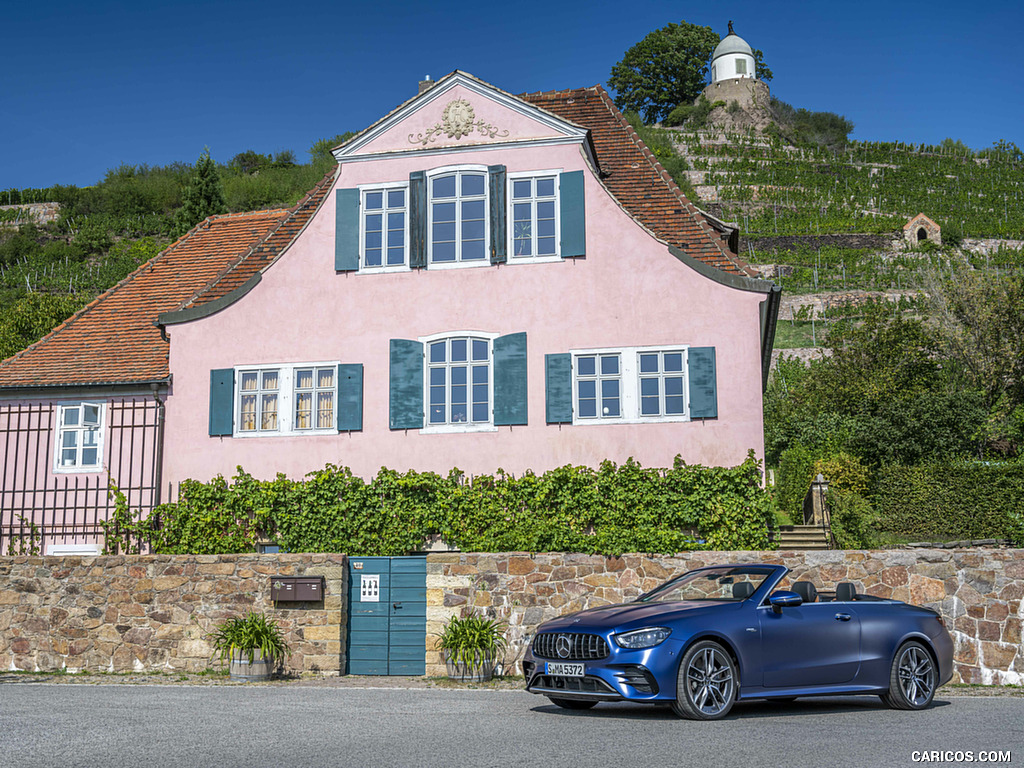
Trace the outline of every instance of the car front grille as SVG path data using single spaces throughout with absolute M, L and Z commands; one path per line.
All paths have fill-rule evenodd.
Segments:
M 533 651 L 534 655 L 541 658 L 571 661 L 586 661 L 604 659 L 609 655 L 609 647 L 603 637 L 597 635 L 578 633 L 541 633 L 536 636 L 533 643 Z M 562 653 L 568 652 L 566 656 L 559 653 L 559 645 L 562 649 Z M 560 643 L 559 638 L 564 638 Z
M 545 691 L 572 693 L 610 695 L 619 696 L 620 694 L 604 681 L 595 677 L 584 677 L 580 678 L 544 675 L 539 675 L 530 682 L 530 689 L 539 688 Z

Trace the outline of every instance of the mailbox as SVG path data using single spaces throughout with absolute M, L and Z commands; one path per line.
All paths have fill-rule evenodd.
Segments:
M 271 585 L 272 599 L 277 602 L 320 601 L 324 599 L 324 580 L 323 576 L 311 577 L 276 577 L 271 577 Z

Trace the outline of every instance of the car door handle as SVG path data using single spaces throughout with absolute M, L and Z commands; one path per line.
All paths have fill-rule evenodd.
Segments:
M 850 614 L 844 613 L 835 613 L 835 619 L 839 621 L 848 621 L 852 618 Z
M 395 603 L 393 603 L 393 609 L 400 609 L 402 606 L 402 604 L 397 602 Z

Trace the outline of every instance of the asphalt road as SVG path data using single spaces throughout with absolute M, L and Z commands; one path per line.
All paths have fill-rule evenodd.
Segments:
M 273 766 L 402 766 L 590 767 L 751 766 L 912 766 L 914 750 L 1011 751 L 1011 764 L 1024 765 L 1024 698 L 962 698 L 939 695 L 933 708 L 923 712 L 888 711 L 876 697 L 806 699 L 787 704 L 759 702 L 738 704 L 729 719 L 712 724 L 678 720 L 668 709 L 606 703 L 583 713 L 558 709 L 540 697 L 517 691 L 135 686 L 0 684 L 0 767 L 85 766 L 90 768 L 214 766 L 218 768 Z

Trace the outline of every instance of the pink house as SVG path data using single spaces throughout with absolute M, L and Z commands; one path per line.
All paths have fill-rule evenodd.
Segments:
M 591 465 L 633 457 L 646 466 L 668 466 L 678 453 L 687 463 L 738 465 L 750 449 L 763 455 L 762 392 L 771 350 L 780 289 L 750 276 L 730 245 L 734 232 L 687 201 L 599 87 L 515 96 L 455 71 L 333 151 L 339 165 L 295 209 L 213 217 L 27 351 L 0 364 L 0 498 L 5 538 L 22 514 L 44 526 L 46 545 L 93 545 L 104 505 L 60 490 L 72 479 L 95 490 L 110 480 L 133 489 L 132 505 L 150 506 L 186 477 L 206 480 L 241 466 L 257 477 L 300 476 L 331 461 L 368 477 L 382 467 L 475 473 L 542 471 L 568 463 Z M 126 412 L 147 413 L 146 427 L 125 431 Z M 70 524 L 68 505 L 84 510 Z

